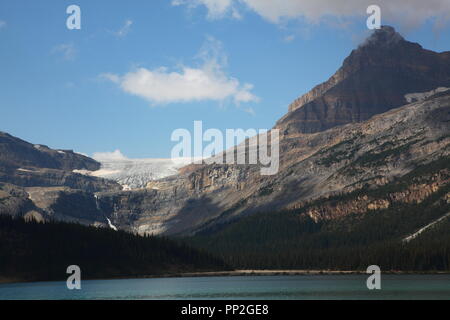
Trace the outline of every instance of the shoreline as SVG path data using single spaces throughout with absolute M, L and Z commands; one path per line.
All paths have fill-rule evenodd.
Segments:
M 118 277 L 96 278 L 87 278 L 83 280 L 115 280 L 138 279 L 167 278 L 210 277 L 228 277 L 251 276 L 288 276 L 327 275 L 365 275 L 368 273 L 363 270 L 234 270 L 232 271 L 221 271 L 199 272 L 175 273 L 152 275 L 116 276 Z M 450 270 L 446 271 L 413 271 L 391 270 L 389 271 L 382 271 L 382 274 L 389 275 L 441 275 L 450 274 Z M 0 277 L 0 284 L 28 283 L 37 282 L 54 282 L 65 281 L 65 279 L 59 280 L 28 280 L 12 277 Z
M 244 276 L 292 276 L 323 275 L 367 275 L 368 273 L 363 270 L 235 270 L 231 271 L 223 271 L 201 272 L 178 273 L 152 276 L 150 275 L 144 276 L 141 278 L 167 278 L 200 277 L 230 277 L 237 276 L 235 277 Z M 450 271 L 413 271 L 392 270 L 388 271 L 382 271 L 382 274 L 397 275 L 427 275 L 450 274 Z

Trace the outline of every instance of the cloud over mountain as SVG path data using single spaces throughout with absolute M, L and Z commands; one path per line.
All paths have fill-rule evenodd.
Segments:
M 99 161 L 116 161 L 127 160 L 128 158 L 124 155 L 123 155 L 121 151 L 117 149 L 118 150 L 116 150 L 112 152 L 98 152 L 94 153 L 92 157 L 96 160 Z
M 218 18 L 230 15 L 235 15 L 238 10 L 252 10 L 267 20 L 273 23 L 279 23 L 285 20 L 296 19 L 304 19 L 310 23 L 316 23 L 328 18 L 332 17 L 340 19 L 366 15 L 366 10 L 369 5 L 375 4 L 381 7 L 383 17 L 389 20 L 389 22 L 395 22 L 410 27 L 418 26 L 427 20 L 433 19 L 436 27 L 440 27 L 447 23 L 450 19 L 450 1 L 446 0 L 410 0 L 406 1 L 394 0 L 379 0 L 375 2 L 372 0 L 348 0 L 344 1 L 328 0 L 280 0 L 276 1 L 270 0 L 196 0 L 192 1 L 174 0 L 171 4 L 176 5 L 184 4 L 192 7 L 204 5 L 208 11 L 208 17 L 213 18 Z

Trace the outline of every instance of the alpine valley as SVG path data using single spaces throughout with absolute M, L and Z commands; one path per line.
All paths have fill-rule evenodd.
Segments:
M 436 53 L 406 40 L 391 27 L 385 26 L 377 30 L 345 59 L 341 68 L 328 80 L 297 99 L 290 105 L 287 113 L 274 126 L 280 130 L 280 161 L 278 174 L 263 177 L 259 165 L 196 164 L 172 163 L 168 160 L 141 160 L 121 159 L 115 162 L 97 161 L 69 150 L 53 150 L 43 145 L 32 144 L 0 132 L 0 214 L 40 221 L 55 220 L 126 231 L 143 235 L 161 235 L 183 241 L 201 250 L 213 253 L 234 268 L 311 269 L 361 269 L 375 263 L 388 270 L 450 270 L 450 52 Z

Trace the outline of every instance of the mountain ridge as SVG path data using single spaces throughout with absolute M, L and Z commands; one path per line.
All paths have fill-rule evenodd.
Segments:
M 152 189 L 124 193 L 108 192 L 99 194 L 100 201 L 115 225 L 142 233 L 185 234 L 194 233 L 215 224 L 219 224 L 251 214 L 274 211 L 302 206 L 306 200 L 323 199 L 338 193 L 348 193 L 362 188 L 367 184 L 375 186 L 387 184 L 397 177 L 403 176 L 421 164 L 442 158 L 447 159 L 449 154 L 450 132 L 449 126 L 450 94 L 446 92 L 419 102 L 413 103 L 374 117 L 362 123 L 349 124 L 313 134 L 304 134 L 300 137 L 286 138 L 281 142 L 282 154 L 280 161 L 280 171 L 277 175 L 260 177 L 258 166 L 238 165 L 200 165 L 181 174 L 153 182 Z M 440 186 L 430 186 L 431 190 L 445 186 L 448 182 L 443 181 Z
M 147 183 L 146 188 L 126 191 L 114 187 L 94 188 L 68 184 L 70 179 L 59 179 L 60 183 L 44 188 L 23 183 L 20 190 L 3 186 L 4 201 L 0 198 L 0 213 L 5 200 L 11 202 L 17 216 L 27 214 L 27 205 L 31 200 L 37 211 L 47 217 L 76 220 L 86 224 L 116 227 L 141 234 L 159 234 L 175 236 L 193 234 L 254 214 L 306 208 L 315 200 L 325 204 L 311 209 L 310 218 L 316 221 L 341 219 L 356 209 L 362 216 L 374 210 L 404 202 L 381 198 L 363 198 L 355 202 L 326 205 L 331 197 L 388 185 L 419 167 L 434 161 L 447 161 L 450 153 L 450 91 L 435 90 L 445 87 L 450 74 L 450 64 L 445 64 L 450 54 L 440 54 L 425 50 L 420 45 L 407 42 L 391 28 L 385 27 L 364 44 L 352 52 L 343 64 L 348 70 L 349 78 L 336 80 L 335 84 L 304 105 L 288 113 L 276 125 L 282 132 L 280 139 L 280 171 L 274 176 L 260 176 L 260 165 L 196 164 L 181 168 L 177 174 Z M 394 194 L 396 198 L 420 201 L 448 186 L 448 179 L 437 177 L 435 181 L 427 181 L 422 185 L 412 184 L 403 190 L 408 195 Z M 329 113 L 330 117 L 314 118 L 314 110 L 317 106 L 349 111 Z M 415 102 L 408 103 L 404 96 L 416 89 Z M 82 177 L 98 182 L 94 177 Z M 368 109 L 358 111 L 359 107 Z
M 391 27 L 384 25 L 381 29 L 375 30 L 369 38 L 361 45 L 357 49 L 353 50 L 333 76 L 325 82 L 315 87 L 310 91 L 294 101 L 288 108 L 288 113 L 279 120 L 275 127 L 285 134 L 306 133 L 312 133 L 325 130 L 338 125 L 367 120 L 372 116 L 407 103 L 404 95 L 413 93 L 429 91 L 441 87 L 450 87 L 450 51 L 438 53 L 424 49 L 418 44 L 407 41 Z
M 100 167 L 100 163 L 84 155 L 73 152 L 73 150 L 52 149 L 47 146 L 40 144 L 32 144 L 9 134 L 0 131 L 0 165 L 14 167 L 33 167 L 53 169 L 68 170 L 82 169 L 93 170 L 98 170 Z

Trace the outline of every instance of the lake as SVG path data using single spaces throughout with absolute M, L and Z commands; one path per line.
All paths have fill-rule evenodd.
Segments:
M 0 284 L 0 300 L 11 299 L 254 299 L 258 300 L 271 299 L 330 299 L 334 300 L 355 299 L 450 299 L 450 275 L 382 275 L 381 282 L 382 290 L 368 290 L 366 286 L 367 275 L 298 275 L 294 276 L 243 276 L 209 277 L 158 278 L 136 279 L 101 280 L 81 280 L 81 290 L 67 290 L 65 282 L 45 282 Z

